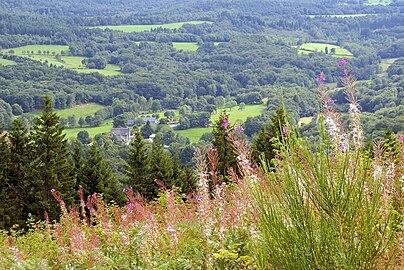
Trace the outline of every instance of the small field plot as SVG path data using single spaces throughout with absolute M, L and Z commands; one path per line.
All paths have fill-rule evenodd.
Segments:
M 80 73 L 92 73 L 97 72 L 103 75 L 107 76 L 120 75 L 120 67 L 116 65 L 112 65 L 108 64 L 105 69 L 101 70 L 97 69 L 89 69 L 84 66 L 81 62 L 86 58 L 78 56 L 71 56 L 67 55 L 69 51 L 69 47 L 60 45 L 31 45 L 2 50 L 3 53 L 12 54 L 32 59 L 43 63 L 46 62 L 46 63 L 58 66 L 63 66 L 66 68 L 74 70 Z
M 266 110 L 266 105 L 262 104 L 263 105 L 246 105 L 244 110 L 238 110 L 238 107 L 234 107 L 230 112 L 230 110 L 226 110 L 226 111 L 229 115 L 229 119 L 231 123 L 232 124 L 238 122 L 236 121 L 240 121 L 242 124 L 248 117 L 252 117 L 260 115 Z M 218 114 L 216 114 L 212 115 L 210 119 L 213 124 L 219 118 L 220 112 L 220 110 Z
M 89 133 L 89 135 L 91 138 L 98 134 L 106 133 L 109 134 L 113 126 L 113 122 L 112 120 L 107 122 L 101 126 L 97 127 L 88 127 L 69 129 L 65 129 L 64 132 L 65 136 L 66 134 L 66 138 L 76 138 L 78 133 L 85 130 Z
M 186 138 L 189 138 L 191 143 L 195 143 L 199 141 L 201 136 L 206 133 L 208 133 L 212 132 L 213 128 L 209 127 L 207 128 L 193 128 L 185 130 L 177 130 L 174 132 Z
M 393 1 L 389 0 L 366 0 L 365 3 L 367 5 L 388 5 Z
M 182 22 L 165 24 L 145 25 L 119 25 L 113 26 L 111 25 L 107 26 L 103 26 L 89 27 L 92 28 L 107 29 L 120 31 L 127 32 L 138 32 L 149 31 L 156 28 L 175 29 L 181 28 L 184 24 L 201 24 L 208 23 L 206 24 L 211 24 L 214 22 L 206 21 L 189 21 L 185 22 Z
M 176 50 L 191 51 L 196 51 L 199 47 L 199 45 L 195 42 L 172 42 L 173 46 Z
M 327 47 L 329 54 L 335 57 L 345 57 L 349 58 L 353 57 L 353 54 L 349 51 L 337 45 L 330 44 L 324 43 L 307 43 L 305 44 L 300 45 L 302 46 L 298 46 L 298 53 L 306 54 L 316 52 L 323 52 L 325 53 Z M 335 50 L 335 53 L 331 54 L 333 49 Z
M 90 115 L 94 115 L 94 113 L 101 109 L 103 109 L 105 106 L 93 103 L 89 103 L 91 104 L 84 104 L 76 106 L 75 106 L 71 108 L 60 110 L 55 110 L 55 111 L 59 117 L 66 118 L 66 119 L 70 116 L 75 115 L 77 120 L 78 121 L 80 117 L 85 117 Z M 42 112 L 40 111 L 36 112 L 28 113 L 35 116 L 39 116 Z
M 0 65 L 6 66 L 11 65 L 15 65 L 16 63 L 16 62 L 9 60 L 1 58 L 0 59 Z

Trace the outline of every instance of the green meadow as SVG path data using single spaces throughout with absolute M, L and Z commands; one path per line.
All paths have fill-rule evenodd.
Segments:
M 199 47 L 199 45 L 195 42 L 172 42 L 173 47 L 177 50 L 190 51 L 196 51 Z M 220 44 L 224 43 L 226 42 L 216 42 L 212 43 L 216 46 L 217 46 Z M 147 41 L 147 43 L 151 43 L 152 44 L 156 42 L 151 41 Z M 134 43 L 138 45 L 142 42 L 138 41 L 140 42 L 136 42 Z
M 306 43 L 299 46 L 297 46 L 298 50 L 298 53 L 305 54 L 311 53 L 314 52 L 325 52 L 325 48 L 327 47 L 329 51 L 330 52 L 332 48 L 334 48 L 336 53 L 331 56 L 340 57 L 345 57 L 349 58 L 353 57 L 353 54 L 349 51 L 337 45 L 330 44 L 326 43 Z
M 214 22 L 206 21 L 189 21 L 185 22 L 181 22 L 164 24 L 146 25 L 115 25 L 101 26 L 89 27 L 92 28 L 98 28 L 103 30 L 106 29 L 121 31 L 126 32 L 137 32 L 150 31 L 150 30 L 158 28 L 175 29 L 181 28 L 184 24 L 201 24 L 208 23 L 206 24 L 211 24 Z
M 391 2 L 391 0 L 368 0 L 364 2 L 368 5 L 389 5 Z
M 103 75 L 108 76 L 118 75 L 122 73 L 119 73 L 120 67 L 116 65 L 112 65 L 108 64 L 105 69 L 101 70 L 95 69 L 89 69 L 84 66 L 81 61 L 86 58 L 78 56 L 70 56 L 66 55 L 69 50 L 69 46 L 57 45 L 29 45 L 20 47 L 8 49 L 1 51 L 4 53 L 9 53 L 11 50 L 14 51 L 14 55 L 30 58 L 30 59 L 58 66 L 62 66 L 80 73 L 92 73 L 97 72 Z M 60 58 L 57 58 L 56 55 L 60 55 Z
M 226 113 L 228 113 L 231 124 L 235 124 L 238 122 L 243 123 L 248 117 L 252 117 L 257 116 L 261 114 L 266 110 L 266 106 L 264 104 L 260 105 L 246 105 L 245 110 L 238 110 L 238 107 L 234 107 L 231 111 L 226 109 Z M 205 128 L 193 128 L 185 130 L 174 131 L 184 137 L 189 138 L 191 142 L 198 142 L 200 138 L 204 133 L 211 132 L 213 128 L 210 127 Z M 211 115 L 210 120 L 213 125 L 218 119 L 221 112 Z
M 300 126 L 304 124 L 308 124 L 312 121 L 313 117 L 311 116 L 309 117 L 301 117 L 298 122 L 299 127 Z
M 209 128 L 193 128 L 185 130 L 176 130 L 175 132 L 184 137 L 189 139 L 191 143 L 197 143 L 200 139 L 200 138 L 203 134 L 212 132 L 213 128 L 211 127 L 207 127 Z
M 63 118 L 67 118 L 66 119 L 70 116 L 75 115 L 77 119 L 77 122 L 80 117 L 84 117 L 92 115 L 99 110 L 104 108 L 105 106 L 93 103 L 88 103 L 90 104 L 83 104 L 75 106 L 74 107 L 61 110 L 55 110 L 55 111 L 59 117 Z M 37 116 L 41 115 L 41 111 L 37 111 L 37 112 L 28 113 Z
M 1 58 L 0 59 L 0 65 L 6 66 L 10 65 L 14 65 L 17 64 L 13 61 Z
M 88 127 L 69 129 L 65 129 L 64 132 L 65 136 L 66 134 L 66 138 L 76 138 L 78 133 L 81 131 L 85 131 L 85 130 L 89 133 L 90 137 L 93 137 L 98 134 L 107 133 L 109 134 L 113 126 L 113 122 L 114 121 L 110 120 L 106 122 L 101 126 L 97 127 Z

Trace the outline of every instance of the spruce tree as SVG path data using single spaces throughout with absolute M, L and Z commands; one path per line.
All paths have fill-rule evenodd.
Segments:
M 219 117 L 215 124 L 215 126 L 212 132 L 214 138 L 212 142 L 213 146 L 217 151 L 219 160 L 218 162 L 217 169 L 219 178 L 219 182 L 221 181 L 225 181 L 227 174 L 228 176 L 228 171 L 231 167 L 236 173 L 238 170 L 238 165 L 236 160 L 236 156 L 231 142 L 229 141 L 228 136 L 229 132 L 232 132 L 233 127 L 228 119 L 228 114 L 222 113 Z
M 10 149 L 9 164 L 7 170 L 8 186 L 6 190 L 9 197 L 9 207 L 8 209 L 13 217 L 13 222 L 21 226 L 25 226 L 25 222 L 28 217 L 27 208 L 30 203 L 30 198 L 34 197 L 37 191 L 32 187 L 31 164 L 32 155 L 30 149 L 28 133 L 28 129 L 20 119 L 13 120 L 13 127 L 8 136 L 9 140 Z
M 123 194 L 121 190 L 120 185 L 117 179 L 107 164 L 101 152 L 97 143 L 93 142 L 89 149 L 88 153 L 88 157 L 83 160 L 83 165 L 81 169 L 80 177 L 77 182 L 83 187 L 84 194 L 89 195 L 96 193 L 102 193 L 105 201 L 108 202 L 114 201 L 118 203 L 123 203 Z
M 148 156 L 148 152 L 145 141 L 142 136 L 140 132 L 136 132 L 134 141 L 131 143 L 128 155 L 126 170 L 126 176 L 127 176 L 125 184 L 133 188 L 134 192 L 146 197 L 151 198 L 155 193 L 155 186 L 153 180 L 155 179 L 151 179 L 149 174 L 150 170 L 150 165 Z
M 48 212 L 49 218 L 57 220 L 60 214 L 60 209 L 57 202 L 53 198 L 51 194 L 51 189 L 55 189 L 60 194 L 67 205 L 72 204 L 74 200 L 76 178 L 75 180 L 74 168 L 68 152 L 65 136 L 63 133 L 63 128 L 59 124 L 59 118 L 55 112 L 52 112 L 52 102 L 49 96 L 45 96 L 43 110 L 41 115 L 35 122 L 31 139 L 34 145 L 35 158 L 33 171 L 34 175 L 34 181 L 32 186 L 40 192 L 40 199 L 35 195 L 35 201 L 30 210 L 38 217 L 42 217 L 45 210 Z
M 0 164 L 0 229 L 4 229 L 9 227 L 12 222 L 12 218 L 8 210 L 10 205 L 9 201 L 9 197 L 8 193 L 6 189 L 8 185 L 7 171 L 9 166 L 10 150 L 8 142 L 7 135 L 4 131 L 0 129 L 0 157 L 1 155 Z
M 163 144 L 159 136 L 156 136 L 152 144 L 150 155 L 149 154 L 150 172 L 151 180 L 153 181 L 157 179 L 162 180 L 166 188 L 171 188 L 173 184 L 173 174 L 172 161 L 168 152 L 163 148 Z M 157 192 L 154 197 L 158 194 L 158 189 Z

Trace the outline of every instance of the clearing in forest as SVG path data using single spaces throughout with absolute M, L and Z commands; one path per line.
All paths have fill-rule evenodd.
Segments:
M 306 54 L 316 52 L 320 52 L 327 53 L 335 57 L 345 57 L 349 58 L 353 57 L 353 54 L 349 51 L 337 45 L 330 44 L 326 43 L 306 43 L 299 46 L 295 46 L 298 48 L 298 53 L 301 54 Z
M 211 24 L 214 22 L 208 21 L 189 21 L 185 22 L 181 22 L 164 24 L 144 25 L 115 25 L 101 26 L 89 27 L 92 28 L 98 28 L 103 30 L 106 29 L 121 31 L 130 33 L 131 32 L 137 32 L 150 31 L 153 29 L 159 28 L 166 29 L 176 29 L 180 28 L 185 24 L 201 24 L 208 23 L 206 24 Z
M 15 48 L 5 49 L 1 52 L 10 55 L 15 55 L 25 57 L 34 60 L 58 66 L 62 66 L 80 73 L 92 73 L 97 72 L 103 75 L 107 76 L 120 75 L 120 67 L 116 65 L 107 64 L 104 70 L 94 69 L 89 69 L 84 66 L 82 62 L 86 57 L 76 56 L 71 56 L 67 55 L 69 52 L 69 47 L 61 45 L 29 45 Z

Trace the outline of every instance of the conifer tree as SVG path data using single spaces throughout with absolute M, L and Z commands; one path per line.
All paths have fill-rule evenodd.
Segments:
M 32 155 L 30 149 L 28 133 L 28 129 L 20 119 L 13 120 L 13 127 L 8 136 L 9 140 L 10 149 L 9 164 L 7 170 L 8 186 L 6 190 L 9 197 L 9 207 L 8 209 L 13 217 L 13 223 L 23 226 L 25 225 L 26 218 L 28 217 L 27 208 L 28 204 L 30 203 L 29 198 L 33 196 L 36 192 L 31 185 L 32 180 L 31 173 L 31 163 Z
M 59 124 L 59 118 L 56 113 L 52 112 L 52 102 L 50 96 L 44 96 L 44 107 L 41 116 L 36 119 L 31 139 L 34 145 L 35 162 L 33 171 L 34 175 L 34 182 L 32 186 L 40 192 L 40 199 L 36 195 L 33 204 L 30 210 L 38 217 L 42 217 L 45 210 L 48 212 L 49 218 L 54 219 L 58 219 L 60 211 L 57 202 L 53 199 L 50 190 L 54 189 L 60 194 L 67 205 L 72 204 L 74 200 L 76 178 L 75 180 L 74 168 L 67 149 L 65 135 L 63 135 L 63 128 Z
M 155 186 L 153 180 L 155 179 L 150 179 L 150 166 L 149 162 L 148 153 L 145 141 L 142 136 L 140 132 L 136 132 L 134 141 L 131 143 L 128 155 L 126 170 L 126 174 L 127 178 L 125 184 L 133 188 L 134 192 L 138 193 L 146 197 L 152 197 L 155 192 Z
M 212 132 L 213 137 L 214 137 L 212 142 L 213 146 L 217 151 L 219 160 L 218 162 L 217 169 L 219 178 L 219 182 L 224 181 L 226 176 L 228 175 L 228 171 L 230 168 L 234 170 L 234 172 L 238 172 L 238 165 L 236 159 L 236 155 L 235 155 L 233 147 L 231 143 L 228 139 L 228 132 L 232 132 L 233 127 L 228 119 L 228 114 L 222 113 L 219 117 L 215 124 L 215 126 Z
M 287 127 L 288 122 L 286 113 L 283 107 L 276 109 L 275 113 L 270 116 L 270 121 L 267 128 L 262 128 L 258 136 L 253 140 L 252 147 L 252 155 L 253 159 L 256 164 L 260 164 L 263 157 L 265 162 L 269 162 L 270 160 L 274 158 L 277 149 L 276 142 L 279 141 L 280 143 L 286 134 L 286 133 L 290 132 Z
M 172 178 L 173 174 L 172 162 L 170 156 L 167 151 L 164 150 L 162 142 L 159 136 L 156 136 L 153 141 L 149 157 L 150 170 L 149 172 L 150 176 L 150 180 L 154 182 L 154 180 L 158 179 L 162 181 L 167 188 L 171 188 L 173 184 Z M 158 188 L 153 196 L 154 197 L 158 194 Z
M 7 170 L 9 166 L 10 149 L 7 140 L 7 136 L 4 131 L 0 129 L 0 157 L 1 155 L 0 164 L 0 229 L 4 229 L 8 227 L 11 222 L 12 217 L 9 214 L 8 207 L 10 206 L 9 201 L 9 196 L 6 190 L 8 185 Z
M 84 194 L 89 195 L 96 193 L 102 193 L 106 202 L 116 201 L 114 202 L 121 203 L 123 200 L 123 194 L 121 190 L 120 185 L 117 179 L 112 172 L 111 168 L 109 168 L 101 152 L 97 143 L 93 142 L 89 149 L 88 153 L 88 157 L 83 160 L 83 165 L 81 169 L 80 177 L 77 182 L 83 187 Z

